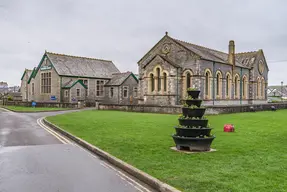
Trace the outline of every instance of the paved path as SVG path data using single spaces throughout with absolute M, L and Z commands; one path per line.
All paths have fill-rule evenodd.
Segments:
M 58 114 L 64 112 L 30 113 L 15 113 L 0 109 L 0 192 L 91 192 L 147 192 L 152 190 L 125 173 L 115 168 L 93 155 L 83 149 L 72 143 L 64 144 L 58 139 L 38 124 L 37 119 L 44 116 Z

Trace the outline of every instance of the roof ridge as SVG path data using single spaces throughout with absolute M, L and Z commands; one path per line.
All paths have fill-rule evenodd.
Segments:
M 255 53 L 259 51 L 258 49 L 257 51 L 253 51 L 243 52 L 235 53 L 235 55 L 244 54 Z
M 169 38 L 171 38 L 177 41 L 178 41 L 192 45 L 207 49 L 213 51 L 219 52 L 224 54 L 228 54 L 226 53 L 225 52 L 214 49 L 209 48 L 204 46 L 195 44 L 185 41 L 181 40 L 171 37 Z
M 65 56 L 77 58 L 80 58 L 94 60 L 102 61 L 113 62 L 110 60 L 100 59 L 96 58 L 86 57 L 81 56 L 77 56 L 65 54 L 63 54 L 51 52 L 46 51 L 45 53 L 57 55 L 61 56 Z
M 126 71 L 128 72 L 122 72 L 116 73 L 112 73 L 112 75 L 124 74 L 133 73 L 130 71 Z

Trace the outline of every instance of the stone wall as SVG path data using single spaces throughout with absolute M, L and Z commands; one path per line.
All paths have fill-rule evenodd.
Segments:
M 97 81 L 104 81 L 104 85 L 108 80 L 104 79 L 84 78 L 70 77 L 64 77 L 63 75 L 62 80 L 62 85 L 66 84 L 67 82 L 72 81 L 74 82 L 78 80 L 87 80 L 88 83 L 87 88 L 88 86 L 87 95 L 86 97 L 79 98 L 79 100 L 87 99 L 87 101 L 94 101 L 92 102 L 99 101 L 104 101 L 105 97 L 105 95 L 101 96 L 97 96 L 96 93 Z M 73 96 L 75 98 L 78 100 L 75 94 L 76 92 L 71 91 L 70 94 L 70 102 Z M 104 91 L 105 93 L 105 89 L 104 87 Z M 85 92 L 84 90 L 83 94 Z M 63 97 L 64 99 L 64 94 Z M 66 101 L 65 99 L 64 101 Z
M 21 81 L 21 92 L 23 101 L 26 101 L 28 98 L 28 94 L 29 86 L 27 82 L 28 82 L 28 77 L 29 79 L 28 74 L 28 72 L 26 72 L 22 80 Z
M 134 88 L 138 88 L 138 83 L 131 74 L 124 82 L 122 85 L 118 86 L 106 86 L 104 87 L 105 91 L 105 96 L 103 101 L 101 102 L 105 103 L 116 104 L 121 104 L 126 105 L 130 104 L 131 101 L 133 105 L 138 103 L 138 94 L 136 96 L 134 93 Z M 127 87 L 128 91 L 127 97 L 124 97 L 124 87 Z M 111 88 L 113 88 L 113 97 L 111 97 Z M 131 98 L 129 97 L 132 97 L 132 100 L 130 100 Z M 138 93 L 138 91 L 136 92 Z
M 180 114 L 182 113 L 181 108 L 183 106 L 167 106 L 145 105 L 128 105 L 106 104 L 100 104 L 99 107 L 100 110 L 118 110 L 123 111 L 140 112 L 155 113 L 176 114 Z M 245 112 L 249 112 L 251 111 L 250 107 L 252 106 L 255 110 L 256 111 L 266 111 L 271 110 L 271 106 L 275 106 L 278 109 L 287 109 L 287 102 L 283 103 L 270 103 L 266 104 L 250 105 L 243 105 L 221 106 L 206 106 L 207 109 L 205 114 L 207 115 L 214 114 L 221 114 L 234 113 Z
M 197 88 L 201 91 L 199 99 L 209 99 L 211 103 L 215 99 L 219 105 L 224 104 L 224 105 L 237 104 L 237 100 L 240 98 L 240 94 L 242 94 L 242 98 L 249 102 L 248 104 L 259 103 L 265 103 L 267 100 L 266 93 L 267 93 L 268 71 L 266 66 L 264 71 L 261 75 L 258 70 L 258 64 L 260 60 L 265 61 L 262 51 L 258 56 L 254 62 L 252 69 L 235 66 L 234 71 L 233 70 L 233 66 L 227 63 L 222 63 L 214 62 L 202 59 L 191 51 L 180 45 L 166 35 L 138 62 L 139 66 L 139 86 L 140 100 L 139 104 L 156 105 L 179 105 L 178 101 L 184 96 L 186 87 L 185 71 L 191 71 L 192 77 L 191 87 Z M 157 75 L 155 69 L 158 68 L 167 74 L 167 92 L 157 91 Z M 263 79 L 266 83 L 264 87 L 263 97 L 257 96 L 257 78 Z M 205 74 L 207 70 L 210 72 L 209 87 L 208 85 L 209 94 L 205 93 L 206 81 Z M 155 91 L 150 91 L 151 84 L 150 86 L 151 72 L 154 76 L 155 80 Z M 216 76 L 218 71 L 220 75 L 220 82 L 219 86 L 220 93 L 216 94 L 217 81 Z M 230 76 L 230 80 L 226 81 L 227 72 Z M 227 82 L 229 82 L 228 95 L 226 88 Z M 246 77 L 246 81 L 242 81 L 242 77 Z M 177 69 L 176 65 L 181 66 L 182 67 Z M 237 87 L 236 93 L 239 93 L 235 95 L 235 87 Z M 230 103 L 229 99 L 236 101 Z M 237 76 L 238 76 L 238 80 L 234 83 Z M 170 97 L 163 97 L 163 95 L 168 96 Z
M 37 107 L 45 107 L 62 108 L 76 108 L 78 107 L 78 103 L 67 103 L 51 102 L 37 102 L 36 108 Z M 15 101 L 7 101 L 3 104 L 9 106 L 21 106 L 30 107 L 32 106 L 32 102 Z
M 41 64 L 37 73 L 33 81 L 34 85 L 35 94 L 31 99 L 35 100 L 33 101 L 41 102 L 45 101 L 46 102 L 60 102 L 60 78 L 59 76 L 53 67 L 50 68 L 52 69 L 44 70 L 39 69 L 44 66 L 50 66 L 51 64 L 49 60 L 45 61 L 47 60 L 44 59 Z M 47 72 L 51 72 L 51 93 L 41 93 L 41 74 L 44 73 L 49 73 Z M 53 96 L 57 99 L 54 100 L 51 100 L 51 96 Z

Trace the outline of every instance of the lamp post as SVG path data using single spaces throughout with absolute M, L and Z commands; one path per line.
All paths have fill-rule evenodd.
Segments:
M 283 81 L 281 81 L 281 102 L 283 99 Z

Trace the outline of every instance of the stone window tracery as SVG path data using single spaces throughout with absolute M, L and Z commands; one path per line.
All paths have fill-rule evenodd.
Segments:
M 207 99 L 211 99 L 211 79 L 212 77 L 211 72 L 208 68 L 206 71 L 205 69 L 205 98 Z
M 157 67 L 156 72 L 157 78 L 156 76 L 157 80 L 157 91 L 161 91 L 161 72 L 159 67 L 158 69 Z
M 186 70 L 185 72 L 184 70 L 182 81 L 182 95 L 184 99 L 187 95 L 187 89 L 191 87 L 192 87 L 192 76 L 193 72 L 190 70 Z
M 163 85 L 164 83 L 163 88 L 166 93 L 167 89 L 167 75 L 164 71 L 163 76 Z
M 153 70 L 149 75 L 148 89 L 149 93 L 151 93 L 164 94 L 168 89 L 168 72 L 167 72 L 164 70 L 162 70 L 161 66 L 155 66 Z
M 230 98 L 231 94 L 231 77 L 230 73 L 227 73 L 226 76 L 226 98 Z
M 265 99 L 265 81 L 263 77 L 262 76 L 261 83 L 261 99 Z
M 238 74 L 236 74 L 234 78 L 234 97 L 235 99 L 239 99 L 240 95 L 240 87 L 239 82 L 240 84 L 240 79 Z
M 245 75 L 242 80 L 242 90 L 243 88 L 242 93 L 242 97 L 245 99 L 249 98 L 248 97 L 248 83 L 247 78 Z
M 261 95 L 261 82 L 259 76 L 257 79 L 257 99 L 260 99 Z
M 222 96 L 222 75 L 220 71 L 217 71 L 216 74 L 216 96 L 217 98 L 221 98 Z
M 154 76 L 151 72 L 150 77 L 150 87 L 149 85 L 150 89 L 150 92 L 153 92 L 155 89 L 155 83 Z

